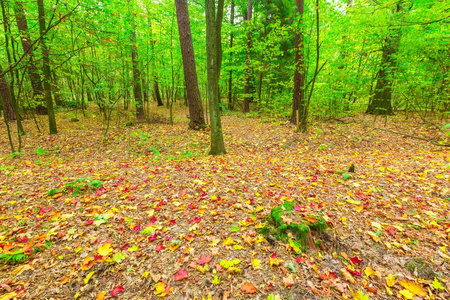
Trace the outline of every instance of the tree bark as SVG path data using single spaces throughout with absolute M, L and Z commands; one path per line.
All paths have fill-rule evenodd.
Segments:
M 304 4 L 304 0 L 295 0 L 296 8 L 296 14 L 299 13 L 299 31 L 295 33 L 295 65 L 296 67 L 294 75 L 293 104 L 293 109 L 290 121 L 293 124 L 297 124 L 298 119 L 302 118 L 302 116 L 304 109 L 304 94 L 305 72 L 304 49 L 303 24 Z M 299 111 L 299 107 L 301 108 Z
M 4 75 L 3 75 L 1 76 L 0 77 L 0 94 L 3 100 L 3 108 L 6 118 L 7 121 L 11 121 L 16 119 L 16 117 L 14 109 L 11 95 L 9 86 L 6 80 Z M 0 74 L 4 72 L 3 71 L 1 64 L 0 67 Z
M 207 77 L 208 85 L 207 90 L 210 109 L 210 124 L 211 128 L 210 141 L 210 148 L 209 155 L 222 155 L 226 153 L 224 144 L 219 105 L 219 100 L 220 96 L 219 91 L 219 83 L 222 60 L 221 30 L 223 15 L 224 0 L 218 0 L 216 13 L 216 0 L 205 0 L 206 30 L 207 73 Z
M 175 0 L 180 42 L 182 57 L 185 83 L 189 107 L 189 113 L 190 117 L 189 128 L 198 130 L 205 127 L 205 120 L 203 114 L 203 108 L 199 88 L 195 62 L 195 58 L 192 37 L 189 16 L 187 0 Z
M 243 111 L 244 113 L 249 112 L 250 108 L 250 102 L 251 98 L 250 95 L 251 91 L 250 82 L 250 52 L 252 44 L 250 29 L 250 25 L 252 17 L 252 0 L 248 0 L 247 15 L 247 20 L 248 30 L 247 37 L 246 60 L 245 80 L 244 95 L 245 93 L 244 100 Z
M 21 38 L 21 42 L 23 50 L 26 56 L 29 60 L 27 67 L 28 74 L 30 78 L 33 91 L 33 96 L 35 101 L 41 102 L 44 100 L 43 97 L 44 89 L 42 83 L 41 78 L 36 67 L 34 60 L 34 54 L 28 29 L 27 21 L 22 2 L 17 1 L 15 2 L 16 10 L 15 8 L 16 21 L 17 25 Z M 36 113 L 43 115 L 47 114 L 47 108 L 43 105 L 39 103 L 36 109 Z
M 396 60 L 395 56 L 398 51 L 401 37 L 401 32 L 399 28 L 389 30 L 388 34 L 384 40 L 382 48 L 382 56 L 380 64 L 380 68 L 377 73 L 376 78 L 377 79 L 374 93 L 370 99 L 366 114 L 383 115 L 393 115 L 392 100 L 392 94 L 393 90 L 392 88 L 396 66 Z M 402 9 L 402 1 L 398 1 L 395 12 L 399 13 Z
M 44 75 L 43 86 L 44 84 L 44 97 L 46 102 L 47 108 L 48 117 L 49 125 L 49 130 L 50 134 L 57 134 L 57 129 L 54 111 L 53 107 L 53 103 L 51 89 L 51 74 L 49 58 L 49 51 L 46 42 L 47 38 L 45 36 L 46 29 L 45 18 L 45 14 L 43 0 L 37 0 L 39 18 L 39 22 L 40 34 L 42 37 L 40 44 L 41 44 Z

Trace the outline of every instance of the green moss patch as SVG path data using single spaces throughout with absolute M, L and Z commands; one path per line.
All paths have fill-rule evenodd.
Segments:
M 313 215 L 306 215 L 295 210 L 295 204 L 291 202 L 284 202 L 283 204 L 273 208 L 269 214 L 265 216 L 266 225 L 258 231 L 265 236 L 269 240 L 274 238 L 278 240 L 285 241 L 289 240 L 289 243 L 295 252 L 306 251 L 306 249 L 314 244 L 312 237 L 312 232 L 325 232 L 327 228 L 327 224 L 322 217 Z

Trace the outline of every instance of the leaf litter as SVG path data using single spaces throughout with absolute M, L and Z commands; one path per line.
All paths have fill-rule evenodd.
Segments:
M 176 125 L 141 125 L 112 130 L 109 145 L 101 144 L 100 125 L 90 121 L 90 126 L 67 122 L 63 133 L 50 137 L 33 132 L 24 137 L 25 149 L 19 160 L 10 158 L 2 147 L 0 161 L 0 223 L 0 299 L 101 299 L 115 297 L 122 299 L 238 299 L 242 298 L 269 299 L 320 299 L 327 298 L 362 299 L 447 299 L 450 291 L 450 216 L 448 207 L 450 192 L 449 154 L 421 141 L 407 139 L 385 132 L 370 131 L 357 124 L 324 123 L 303 136 L 289 126 L 230 116 L 223 118 L 228 155 L 219 157 L 206 156 L 210 133 L 187 130 L 183 121 Z M 320 214 L 329 224 L 328 232 L 313 237 L 316 247 L 300 252 L 292 241 L 268 240 L 258 232 L 270 210 L 286 201 L 293 202 L 295 212 L 307 219 Z M 401 127 L 405 133 L 417 132 L 427 134 L 427 128 L 393 119 L 387 126 Z M 355 171 L 350 174 L 346 170 L 352 165 Z

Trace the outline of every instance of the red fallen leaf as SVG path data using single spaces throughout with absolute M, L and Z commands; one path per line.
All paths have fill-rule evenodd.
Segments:
M 297 257 L 296 261 L 297 259 L 297 262 L 305 262 L 305 259 L 301 258 L 302 257 Z
M 396 233 L 396 229 L 392 227 L 389 227 L 384 230 L 388 231 L 391 235 L 394 235 Z
M 211 257 L 209 257 L 202 255 L 200 259 L 198 260 L 197 261 L 198 264 L 201 265 L 208 263 L 210 260 L 211 262 Z
M 93 224 L 94 220 L 90 220 L 86 222 L 83 224 L 85 226 Z
M 361 199 L 362 200 L 366 200 L 368 199 L 368 195 L 367 195 L 360 191 L 357 192 L 357 197 Z
M 28 237 L 26 236 L 22 236 L 24 237 L 17 237 L 17 241 L 20 243 L 25 243 L 29 241 Z
M 170 223 L 171 225 L 175 225 L 176 221 L 177 220 L 170 220 Z
M 47 212 L 51 210 L 53 207 L 48 207 L 50 208 L 44 208 L 46 209 L 42 208 L 40 209 L 38 213 L 40 215 L 42 215 Z
M 275 254 L 274 252 L 271 256 L 271 258 L 276 258 L 277 256 L 276 252 Z
M 148 240 L 148 241 L 152 241 L 157 239 L 158 235 L 156 232 L 155 234 L 149 237 Z
M 118 231 L 119 234 L 122 234 L 124 232 L 124 228 L 119 228 Z
M 201 218 L 197 217 L 196 217 L 192 220 L 187 222 L 190 223 L 197 223 L 201 221 Z
M 188 272 L 186 270 L 180 269 L 176 272 L 178 273 L 174 276 L 174 278 L 176 281 L 180 281 L 188 277 Z
M 67 231 L 68 230 L 64 230 L 64 231 L 58 233 L 57 235 L 57 239 L 60 239 L 66 235 Z
M 346 268 L 347 271 L 352 274 L 356 276 L 361 276 L 360 272 L 352 270 L 348 268 Z
M 141 230 L 141 226 L 139 225 L 138 225 L 134 227 L 133 230 L 134 231 L 136 232 L 137 231 Z
M 297 204 L 294 208 L 294 210 L 301 212 L 305 212 L 306 210 L 306 208 L 304 207 L 302 207 Z
M 126 244 L 119 248 L 122 250 L 125 250 L 129 248 L 129 244 L 128 243 Z
M 110 295 L 114 297 L 116 297 L 119 295 L 117 294 L 121 292 L 125 289 L 121 286 L 116 286 L 113 291 L 110 292 Z
M 266 286 L 265 290 L 266 292 L 271 291 L 274 289 L 274 286 L 272 282 L 271 282 Z
M 356 256 L 355 256 L 351 258 L 348 258 L 355 264 L 363 262 L 363 259 L 361 259 Z
M 156 248 L 157 253 L 158 252 L 161 252 L 164 248 L 163 244 L 159 244 Z
M 152 217 L 150 220 L 151 223 L 155 223 L 157 221 L 156 217 Z
M 256 289 L 251 283 L 247 282 L 246 282 L 242 284 L 240 288 L 242 292 L 243 291 L 246 294 L 251 294 L 256 293 Z

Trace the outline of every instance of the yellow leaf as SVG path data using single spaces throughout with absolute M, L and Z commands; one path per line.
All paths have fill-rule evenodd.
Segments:
M 110 245 L 109 243 L 99 247 L 98 252 L 101 256 L 107 256 L 114 250 L 111 247 L 111 243 Z
M 235 245 L 232 247 L 236 250 L 239 250 L 244 248 L 244 247 L 239 245 Z
M 16 292 L 13 291 L 13 292 L 3 295 L 0 299 L 1 300 L 9 300 L 15 298 L 16 294 L 17 296 Z
M 260 263 L 258 259 L 254 259 L 252 263 L 255 270 L 260 269 L 262 269 L 262 266 L 261 268 Z
M 97 296 L 97 300 L 103 300 L 105 295 L 106 295 L 107 292 L 105 291 L 100 292 Z
M 77 292 L 74 296 L 75 300 L 76 299 L 80 296 L 79 292 Z
M 372 238 L 375 242 L 379 242 L 380 240 L 380 238 L 374 233 L 370 231 L 367 231 L 367 232 Z
M 96 271 L 93 271 L 89 273 L 84 280 L 84 283 L 87 284 L 88 284 L 88 283 L 90 279 L 93 275 L 95 272 Z
M 410 300 L 414 300 L 414 294 L 409 292 L 408 290 L 404 289 L 405 290 L 400 290 L 399 293 L 401 295 L 406 299 Z
M 229 237 L 224 241 L 223 240 L 223 245 L 233 245 L 236 243 L 231 239 L 233 238 Z
M 376 228 L 380 230 L 382 230 L 382 225 L 376 222 L 372 222 L 371 225 Z
M 367 277 L 370 277 L 370 275 L 374 275 L 380 278 L 382 277 L 379 274 L 373 270 L 371 266 L 367 266 L 364 271 Z
M 144 278 L 148 277 L 149 273 L 150 272 L 146 271 L 144 272 L 140 275 Z
M 269 257 L 269 263 L 270 267 L 275 266 L 273 265 L 278 266 L 283 263 L 284 263 L 284 260 L 282 259 Z
M 397 282 L 394 276 L 390 274 L 388 274 L 386 281 L 386 282 L 389 287 L 393 287 Z
M 410 292 L 421 297 L 426 297 L 427 295 L 427 293 L 423 290 L 421 286 L 417 285 L 412 282 L 408 280 L 404 281 L 400 281 L 399 283 L 406 289 Z
M 393 294 L 392 290 L 387 286 L 385 286 L 385 288 L 388 294 L 392 296 Z

